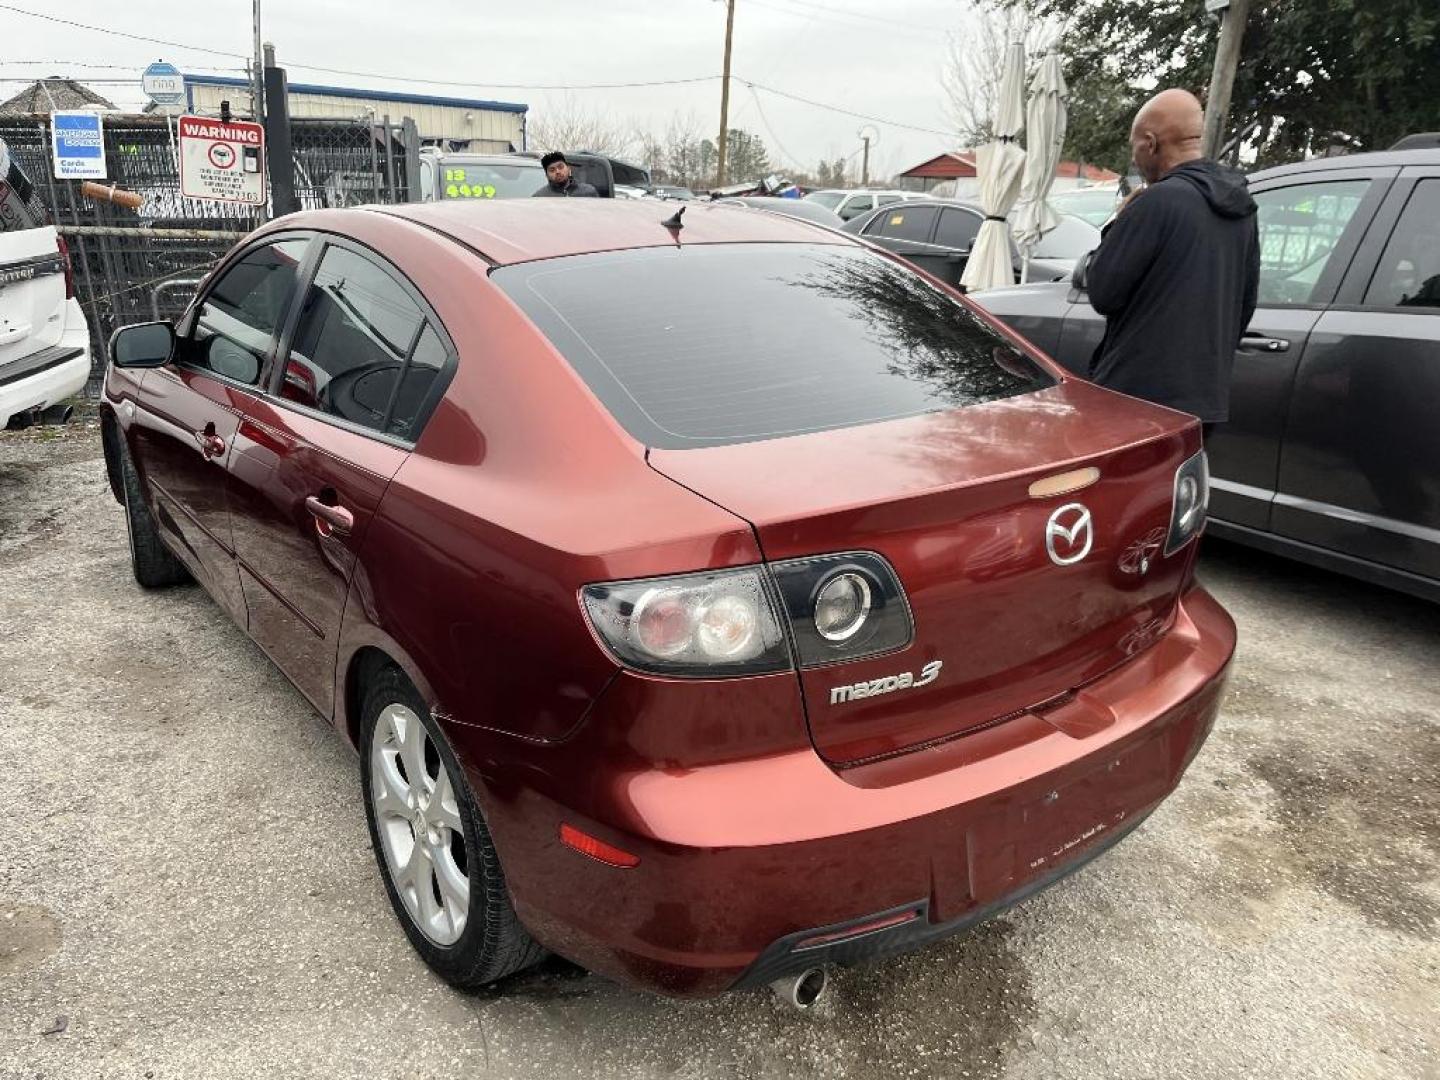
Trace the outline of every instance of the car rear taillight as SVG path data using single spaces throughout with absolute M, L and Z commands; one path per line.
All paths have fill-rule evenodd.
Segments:
M 892 566 L 880 555 L 864 551 L 778 562 L 771 567 L 791 629 L 801 667 L 809 667 L 871 656 L 905 647 L 913 637 L 913 621 L 906 597 Z
M 583 590 L 584 606 L 597 633 L 622 663 L 649 673 L 707 677 L 772 673 L 790 668 L 790 656 L 761 567 L 590 585 Z
M 1176 471 L 1174 479 L 1171 520 L 1165 548 L 1165 555 L 1173 554 L 1201 532 L 1205 523 L 1208 510 L 1209 489 L 1208 458 L 1202 449 L 1183 463 Z
M 906 598 L 892 567 L 878 554 L 861 552 L 784 561 L 773 565 L 585 586 L 582 603 L 598 636 L 623 665 L 648 673 L 708 678 L 763 674 L 808 667 L 871 656 L 904 647 L 913 637 L 913 623 Z
M 73 264 L 67 243 L 63 236 L 57 235 L 57 242 L 58 250 L 62 260 L 65 286 L 65 296 L 67 300 L 74 298 L 75 294 Z

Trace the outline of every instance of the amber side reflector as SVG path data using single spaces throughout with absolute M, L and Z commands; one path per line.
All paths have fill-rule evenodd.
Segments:
M 860 936 L 907 923 L 919 917 L 919 910 L 910 910 L 845 928 L 843 930 L 803 939 L 793 946 L 794 951 L 808 949 L 852 939 Z
M 1090 486 L 1100 478 L 1100 470 L 1094 466 L 1042 478 L 1029 485 L 1028 493 L 1031 498 L 1042 498 L 1069 493 Z
M 632 868 L 638 865 L 640 861 L 639 857 L 619 849 L 585 833 L 566 823 L 561 823 L 559 831 L 559 838 L 563 844 L 589 857 L 605 864 L 619 868 Z

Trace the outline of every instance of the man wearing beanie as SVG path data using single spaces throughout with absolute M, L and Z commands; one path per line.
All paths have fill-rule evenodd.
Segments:
M 543 187 L 534 193 L 535 197 L 599 197 L 596 187 L 575 180 L 563 153 L 559 151 L 552 151 L 542 156 L 541 161 L 549 182 Z

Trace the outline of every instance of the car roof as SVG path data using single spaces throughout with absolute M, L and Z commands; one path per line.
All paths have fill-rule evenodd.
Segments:
M 1410 150 L 1385 151 L 1330 157 L 1314 158 L 1304 161 L 1279 165 L 1249 174 L 1249 180 L 1254 181 L 1308 172 L 1383 167 L 1396 167 L 1440 164 L 1440 148 L 1422 148 Z
M 652 200 L 522 199 L 482 201 L 460 200 L 366 208 L 365 212 L 379 212 L 408 220 L 451 238 L 498 265 L 632 248 L 734 243 L 853 243 L 828 229 L 797 218 L 772 214 L 738 214 L 726 206 L 685 203 L 683 226 L 678 235 L 663 224 L 677 212 L 675 204 Z

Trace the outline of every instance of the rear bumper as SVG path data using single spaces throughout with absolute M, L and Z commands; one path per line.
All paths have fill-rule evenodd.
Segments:
M 81 391 L 89 378 L 91 367 L 89 333 L 78 302 L 73 299 L 66 302 L 66 329 L 57 345 L 11 362 L 0 368 L 0 428 L 4 427 L 12 416 L 32 409 L 48 407 Z
M 1029 714 L 926 751 L 842 772 L 833 771 L 810 748 L 696 768 L 650 767 L 608 772 L 611 762 L 593 760 L 596 780 L 567 798 L 530 790 L 494 808 L 492 824 L 519 916 L 543 944 L 599 973 L 633 986 L 679 996 L 705 996 L 828 962 L 844 963 L 918 947 L 984 919 L 1065 875 L 1126 835 L 1172 791 L 1212 727 L 1235 642 L 1234 624 L 1219 604 L 1198 587 L 1183 596 L 1173 630 L 1135 659 L 1044 716 Z M 622 870 L 590 860 L 552 840 L 564 820 L 640 857 L 639 866 Z

